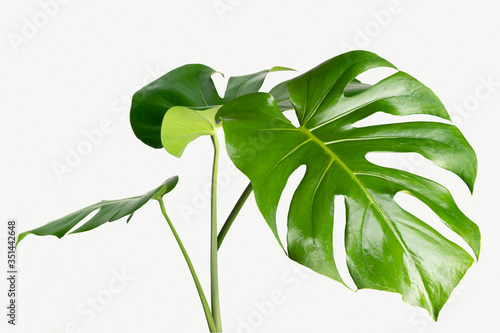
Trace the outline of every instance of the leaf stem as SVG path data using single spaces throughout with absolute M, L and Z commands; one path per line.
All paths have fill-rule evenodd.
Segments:
M 164 203 L 162 197 L 157 200 L 159 201 L 162 213 L 166 220 L 176 240 L 181 251 L 188 266 L 193 279 L 200 298 L 208 325 L 211 332 L 218 332 L 215 322 L 208 303 L 201 285 L 193 265 L 187 252 L 178 234 L 166 212 Z
M 218 171 L 219 149 L 219 143 L 216 134 L 212 134 L 211 137 L 214 149 L 214 154 L 212 174 L 211 212 L 211 243 L 210 245 L 211 249 L 210 253 L 211 281 L 211 292 L 212 312 L 216 327 L 218 332 L 222 332 L 222 327 L 220 310 L 218 276 L 218 258 L 217 253 L 218 247 L 217 232 L 218 234 L 217 225 L 217 181 Z
M 226 235 L 233 223 L 238 214 L 246 201 L 253 190 L 251 183 L 249 183 L 241 195 L 225 222 L 219 233 L 218 238 L 218 249 L 219 249 Z

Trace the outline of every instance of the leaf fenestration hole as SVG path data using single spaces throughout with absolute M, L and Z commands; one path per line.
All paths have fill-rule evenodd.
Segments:
M 283 114 L 296 128 L 300 127 L 300 124 L 295 112 L 295 110 L 286 110 L 288 111 L 284 111 Z
M 306 170 L 306 165 L 302 165 L 294 171 L 290 176 L 284 189 L 278 204 L 277 211 L 277 226 L 278 234 L 282 242 L 283 246 L 287 249 L 287 220 L 291 202 L 295 191 L 304 177 Z
M 366 71 L 357 76 L 357 79 L 363 83 L 369 84 L 373 85 L 394 74 L 399 71 L 395 69 L 388 67 L 376 67 L 378 68 L 373 68 Z
M 333 235 L 334 259 L 337 266 L 338 271 L 344 282 L 348 286 L 355 291 L 357 288 L 349 272 L 347 265 L 347 261 L 345 245 L 346 214 L 345 200 L 345 196 L 336 196 L 334 200 L 334 218 Z
M 400 207 L 421 220 L 430 226 L 446 238 L 458 245 L 468 252 L 472 257 L 476 257 L 468 244 L 457 234 L 447 227 L 433 211 L 426 205 L 415 197 L 407 193 L 400 192 L 395 195 L 394 199 Z
M 444 186 L 450 190 L 458 206 L 464 208 L 466 213 L 467 206 L 471 207 L 471 202 L 470 193 L 465 183 L 455 174 L 436 165 L 418 153 L 405 153 L 383 152 L 370 152 L 365 157 L 369 162 L 381 166 L 406 171 L 431 180 Z
M 361 128 L 371 126 L 390 124 L 409 122 L 427 121 L 432 122 L 450 123 L 449 121 L 439 117 L 431 115 L 418 114 L 412 115 L 403 115 L 405 116 L 398 115 L 394 115 L 379 111 L 369 116 L 354 123 L 352 126 L 356 128 Z
M 70 234 L 82 226 L 99 213 L 100 209 L 96 209 L 93 211 L 69 230 L 66 234 L 66 236 Z

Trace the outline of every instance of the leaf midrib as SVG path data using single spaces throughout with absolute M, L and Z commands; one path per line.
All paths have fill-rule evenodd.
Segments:
M 314 142 L 321 148 L 334 160 L 345 170 L 354 181 L 362 190 L 365 194 L 371 203 L 379 213 L 386 223 L 398 240 L 406 253 L 409 255 L 411 254 L 403 241 L 401 236 L 394 226 L 389 218 L 381 208 L 366 188 L 360 181 L 356 176 L 342 160 L 318 138 L 314 135 L 307 129 L 301 126 L 297 129 L 305 134 Z
M 406 245 L 403 240 L 401 236 L 388 217 L 365 187 L 359 180 L 354 172 L 352 172 L 344 162 L 330 149 L 318 138 L 314 135 L 307 129 L 301 126 L 297 129 L 305 134 L 314 142 L 328 154 L 332 159 L 327 170 L 331 165 L 332 161 L 335 160 L 351 177 L 367 196 L 369 200 L 371 205 L 373 205 L 380 215 L 384 220 L 397 239 L 406 255 L 410 258 L 412 258 L 410 261 L 413 264 L 414 268 L 421 278 L 422 284 L 426 293 L 426 297 L 432 307 L 432 303 L 430 300 L 429 293 L 426 285 L 423 280 L 423 278 L 413 259 L 413 256 L 411 252 Z
M 319 100 L 310 114 L 305 120 L 303 123 L 304 127 L 310 119 L 315 115 L 319 108 L 326 98 L 333 90 L 337 85 L 339 81 L 345 77 L 347 72 L 354 66 L 352 65 L 343 71 L 343 72 L 331 85 L 325 92 L 322 96 L 320 100 Z

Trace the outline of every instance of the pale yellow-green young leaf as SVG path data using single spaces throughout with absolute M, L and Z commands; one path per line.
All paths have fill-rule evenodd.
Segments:
M 177 157 L 181 157 L 185 149 L 190 142 L 203 135 L 211 135 L 215 134 L 219 126 L 215 120 L 215 115 L 221 106 L 203 110 L 197 110 L 185 107 L 176 106 L 168 110 L 163 119 L 161 130 L 161 140 L 163 145 L 167 152 Z

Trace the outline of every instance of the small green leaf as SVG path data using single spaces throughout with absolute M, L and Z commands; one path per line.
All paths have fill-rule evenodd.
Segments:
M 262 86 L 265 79 L 268 74 L 272 72 L 283 71 L 295 71 L 289 68 L 276 66 L 268 70 L 260 71 L 256 73 L 240 76 L 234 76 L 229 78 L 227 87 L 225 92 L 224 99 L 224 103 L 226 103 L 233 99 L 243 95 L 251 93 L 258 92 Z
M 167 152 L 179 158 L 181 157 L 186 147 L 190 142 L 203 135 L 211 135 L 215 134 L 217 129 L 220 125 L 216 124 L 215 116 L 220 107 L 218 106 L 213 108 L 201 111 L 192 109 L 185 107 L 173 107 L 165 114 L 161 129 L 161 140 L 163 145 Z
M 179 177 L 175 176 L 170 178 L 158 187 L 141 196 L 109 201 L 105 200 L 72 213 L 56 220 L 52 221 L 41 227 L 21 233 L 18 238 L 17 245 L 25 237 L 30 234 L 41 236 L 52 235 L 61 238 L 67 234 L 70 230 L 91 213 L 98 209 L 98 213 L 77 229 L 70 233 L 78 233 L 88 231 L 100 226 L 107 222 L 112 222 L 128 215 L 127 224 L 133 214 L 147 202 L 152 199 L 158 200 L 164 195 L 172 190 L 176 185 Z

